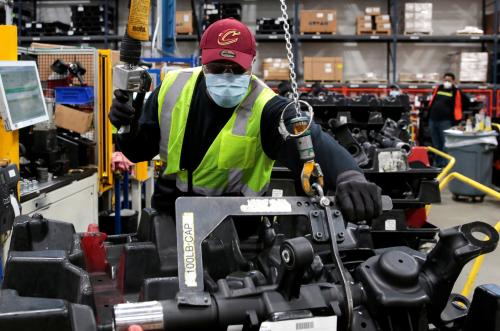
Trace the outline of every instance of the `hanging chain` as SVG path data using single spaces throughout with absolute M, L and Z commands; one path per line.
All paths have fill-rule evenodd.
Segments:
M 286 0 L 280 0 L 281 4 L 281 8 L 285 35 L 286 47 L 287 53 L 287 57 L 289 64 L 290 73 L 290 77 L 292 92 L 293 103 L 294 103 L 297 116 L 300 116 L 300 110 L 298 90 L 297 79 L 295 69 L 294 55 L 293 55 L 291 39 L 290 30 L 290 26 L 288 22 L 289 16 L 288 18 Z

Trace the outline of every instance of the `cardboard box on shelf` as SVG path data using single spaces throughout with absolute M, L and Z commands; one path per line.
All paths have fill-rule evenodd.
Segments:
M 484 33 L 487 34 L 494 34 L 494 13 L 490 13 L 492 14 L 487 14 L 485 17 L 485 29 Z M 499 24 L 499 28 L 498 32 L 500 32 L 500 26 Z
M 366 7 L 365 9 L 365 13 L 368 15 L 380 15 L 381 11 L 381 8 L 379 7 Z
M 279 58 L 265 58 L 262 63 L 262 72 L 264 80 L 289 80 L 290 71 L 289 70 L 289 64 L 287 59 Z
M 93 113 L 81 111 L 64 105 L 57 104 L 55 107 L 55 116 L 54 121 L 56 126 L 62 128 L 82 134 L 90 130 L 92 124 L 93 118 Z
M 376 30 L 390 30 L 391 28 L 391 23 L 377 23 L 376 26 Z
M 375 22 L 378 23 L 390 23 L 390 15 L 385 14 L 383 15 L 379 15 L 375 16 Z
M 300 10 L 300 33 L 336 33 L 337 23 L 336 14 L 336 10 L 328 9 L 321 10 Z
M 464 52 L 456 54 L 452 55 L 452 71 L 458 74 L 458 79 L 462 82 L 487 82 L 488 66 L 488 52 Z
M 359 15 L 361 16 L 357 16 L 357 23 L 367 23 L 371 24 L 373 23 L 372 16 L 366 15 Z
M 340 57 L 304 57 L 304 81 L 312 81 L 335 82 L 339 82 L 343 80 L 343 59 Z
M 193 29 L 193 25 L 192 12 L 190 11 L 176 11 L 176 23 L 175 21 L 176 29 L 176 33 L 179 34 L 192 34 L 194 30 Z
M 404 24 L 404 33 L 408 34 L 419 33 L 429 34 L 432 33 L 432 10 L 433 6 L 432 3 L 406 3 L 404 9 L 404 15 L 405 19 Z
M 374 26 L 372 18 L 372 16 L 362 15 L 364 16 L 358 16 L 357 18 L 356 31 L 358 35 L 363 34 L 371 34 L 373 30 Z

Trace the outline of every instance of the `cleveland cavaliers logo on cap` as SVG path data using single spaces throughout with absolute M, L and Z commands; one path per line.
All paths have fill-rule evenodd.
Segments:
M 219 33 L 217 43 L 222 46 L 226 46 L 237 42 L 239 38 L 238 37 L 241 33 L 240 31 L 233 29 L 229 29 Z

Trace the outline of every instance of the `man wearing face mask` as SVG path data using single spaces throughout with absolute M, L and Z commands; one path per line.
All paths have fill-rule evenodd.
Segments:
M 402 94 L 399 86 L 395 84 L 392 84 L 390 87 L 389 96 L 395 98 L 400 95 Z
M 455 84 L 455 75 L 452 73 L 445 73 L 443 77 L 443 83 L 434 88 L 431 99 L 429 103 L 429 127 L 433 145 L 436 149 L 443 151 L 444 149 L 445 140 L 444 131 L 452 127 L 454 123 L 458 122 L 462 120 L 462 94 Z M 446 160 L 438 156 L 435 163 L 436 167 L 444 167 L 446 164 Z
M 252 74 L 252 66 L 256 53 L 256 45 L 254 37 L 246 25 L 234 19 L 223 19 L 212 24 L 204 33 L 200 44 L 202 67 L 179 70 L 167 73 L 160 87 L 153 92 L 143 109 L 140 119 L 136 119 L 132 107 L 114 100 L 110 112 L 110 121 L 117 127 L 130 124 L 131 132 L 117 136 L 118 147 L 133 162 L 149 160 L 159 153 L 166 166 L 164 173 L 157 181 L 152 203 L 153 207 L 168 214 L 173 215 L 175 199 L 180 196 L 199 195 L 209 196 L 232 195 L 257 196 L 266 193 L 275 159 L 299 176 L 302 167 L 294 141 L 284 141 L 278 129 L 281 114 L 291 100 L 276 95 L 269 87 Z M 322 131 L 319 125 L 315 124 L 311 127 L 316 157 L 324 173 L 327 188 L 335 189 L 340 207 L 350 221 L 368 220 L 379 215 L 381 211 L 380 187 L 367 181 L 350 154 L 331 137 Z

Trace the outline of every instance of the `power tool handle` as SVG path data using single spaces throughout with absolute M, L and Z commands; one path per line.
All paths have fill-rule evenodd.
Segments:
M 133 106 L 133 94 L 130 92 L 118 89 L 114 91 L 114 95 L 117 100 L 122 103 L 127 103 Z M 122 134 L 129 133 L 130 131 L 130 125 L 124 125 L 124 126 L 119 127 L 118 134 Z M 133 107 L 135 112 L 136 111 L 135 107 Z

